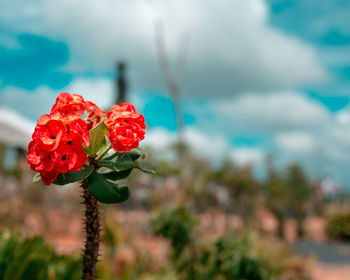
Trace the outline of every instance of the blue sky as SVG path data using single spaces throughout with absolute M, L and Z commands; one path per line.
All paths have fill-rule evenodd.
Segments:
M 213 159 L 231 158 L 239 164 L 254 164 L 258 173 L 262 173 L 265 158 L 271 154 L 279 166 L 295 161 L 300 162 L 314 178 L 321 178 L 331 174 L 341 185 L 350 186 L 350 177 L 346 167 L 350 162 L 350 109 L 349 105 L 350 91 L 350 1 L 303 0 L 252 0 L 188 1 L 182 0 L 86 1 L 20 0 L 8 1 L 0 0 L 2 7 L 0 14 L 0 105 L 11 108 L 34 121 L 42 114 L 48 111 L 56 95 L 62 91 L 76 92 L 106 108 L 114 101 L 113 72 L 115 61 L 122 60 L 128 62 L 128 78 L 130 82 L 130 99 L 145 115 L 149 129 L 148 143 L 160 147 L 174 138 L 175 124 L 172 104 L 161 76 L 157 59 L 154 37 L 154 23 L 161 21 L 164 26 L 169 56 L 173 62 L 184 34 L 189 38 L 184 77 L 181 85 L 186 126 L 186 137 L 195 151 Z
M 349 100 L 350 76 L 349 50 L 350 44 L 350 33 L 349 20 L 350 2 L 345 0 L 325 1 L 312 0 L 307 2 L 299 0 L 293 1 L 289 0 L 285 1 L 272 0 L 268 2 L 271 10 L 270 23 L 285 32 L 298 37 L 307 42 L 311 43 L 313 47 L 318 53 L 320 60 L 333 76 L 334 80 L 326 86 L 305 89 L 310 96 L 320 101 L 332 111 L 336 111 L 343 108 L 347 105 Z

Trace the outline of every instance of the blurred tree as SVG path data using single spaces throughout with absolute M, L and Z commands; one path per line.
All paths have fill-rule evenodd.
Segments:
M 184 68 L 186 60 L 186 56 L 188 43 L 188 36 L 183 36 L 180 42 L 180 45 L 178 53 L 175 59 L 175 73 L 173 74 L 171 70 L 169 59 L 165 42 L 165 38 L 164 29 L 162 23 L 158 22 L 155 26 L 155 35 L 158 57 L 164 81 L 171 95 L 173 102 L 174 106 L 174 110 L 178 135 L 180 144 L 182 141 L 182 134 L 184 126 L 184 118 L 182 109 L 181 98 L 181 91 L 180 86 L 182 82 L 184 72 Z
M 284 237 L 284 225 L 286 218 L 292 218 L 296 220 L 297 224 L 298 235 L 303 236 L 303 221 L 306 215 L 306 206 L 311 196 L 312 191 L 310 182 L 301 167 L 296 164 L 292 165 L 288 166 L 285 172 L 279 172 L 271 165 L 268 166 L 268 178 L 265 184 L 265 187 L 267 199 L 267 204 L 269 208 L 275 215 L 279 222 L 278 233 L 280 237 Z
M 120 104 L 125 102 L 127 101 L 127 97 L 128 85 L 125 75 L 126 68 L 126 64 L 122 62 L 118 62 L 116 65 L 116 71 L 117 75 L 116 84 L 116 104 Z
M 229 196 L 231 203 L 230 208 L 226 210 L 233 211 L 241 216 L 244 220 L 248 226 L 253 220 L 255 214 L 255 210 L 259 205 L 260 188 L 260 184 L 253 178 L 250 168 L 237 168 L 231 161 L 226 161 L 220 168 L 212 172 L 211 177 L 211 181 L 216 183 L 224 187 L 228 190 Z
M 303 221 L 307 214 L 307 203 L 311 196 L 312 190 L 310 182 L 300 165 L 294 164 L 288 167 L 287 170 L 286 180 L 291 192 L 290 202 L 292 206 L 292 216 L 296 219 L 298 228 L 298 235 L 301 236 L 303 235 Z
M 155 234 L 162 236 L 170 240 L 172 247 L 172 256 L 176 261 L 179 257 L 187 245 L 192 242 L 192 234 L 195 227 L 197 221 L 193 214 L 184 207 L 180 206 L 180 207 L 163 211 L 156 215 L 152 218 L 151 225 L 153 229 Z

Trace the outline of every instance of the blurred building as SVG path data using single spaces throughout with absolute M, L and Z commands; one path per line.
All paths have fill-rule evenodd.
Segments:
M 30 142 L 32 133 L 34 130 L 35 124 L 15 111 L 9 108 L 0 107 L 0 163 L 1 171 L 6 170 L 10 170 L 15 168 L 21 159 L 25 156 L 28 144 Z

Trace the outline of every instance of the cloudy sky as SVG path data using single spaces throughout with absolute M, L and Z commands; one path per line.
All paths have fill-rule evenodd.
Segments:
M 157 57 L 155 38 L 155 24 L 160 22 L 164 25 L 165 39 L 172 66 L 184 37 L 188 46 L 182 85 L 182 92 L 186 126 L 186 137 L 196 152 L 215 159 L 232 158 L 239 164 L 254 163 L 260 170 L 266 156 L 272 155 L 279 166 L 295 161 L 301 162 L 314 178 L 331 175 L 340 183 L 350 187 L 350 107 L 350 2 L 345 0 L 216 0 L 100 0 L 55 1 L 51 0 L 0 0 L 0 106 L 9 107 L 35 121 L 40 115 L 49 111 L 55 97 L 61 91 L 79 93 L 103 107 L 108 107 L 114 101 L 114 64 L 120 60 L 127 62 L 130 85 L 130 99 L 145 115 L 149 129 L 148 143 L 161 147 L 174 138 L 175 123 L 170 99 L 162 78 Z

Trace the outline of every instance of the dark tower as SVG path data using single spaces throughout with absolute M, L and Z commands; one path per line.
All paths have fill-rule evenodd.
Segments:
M 117 96 L 116 100 L 116 104 L 120 104 L 124 102 L 126 102 L 127 96 L 128 85 L 125 76 L 126 66 L 124 63 L 120 62 L 118 62 L 116 66 L 116 72 L 117 76 L 116 83 Z

